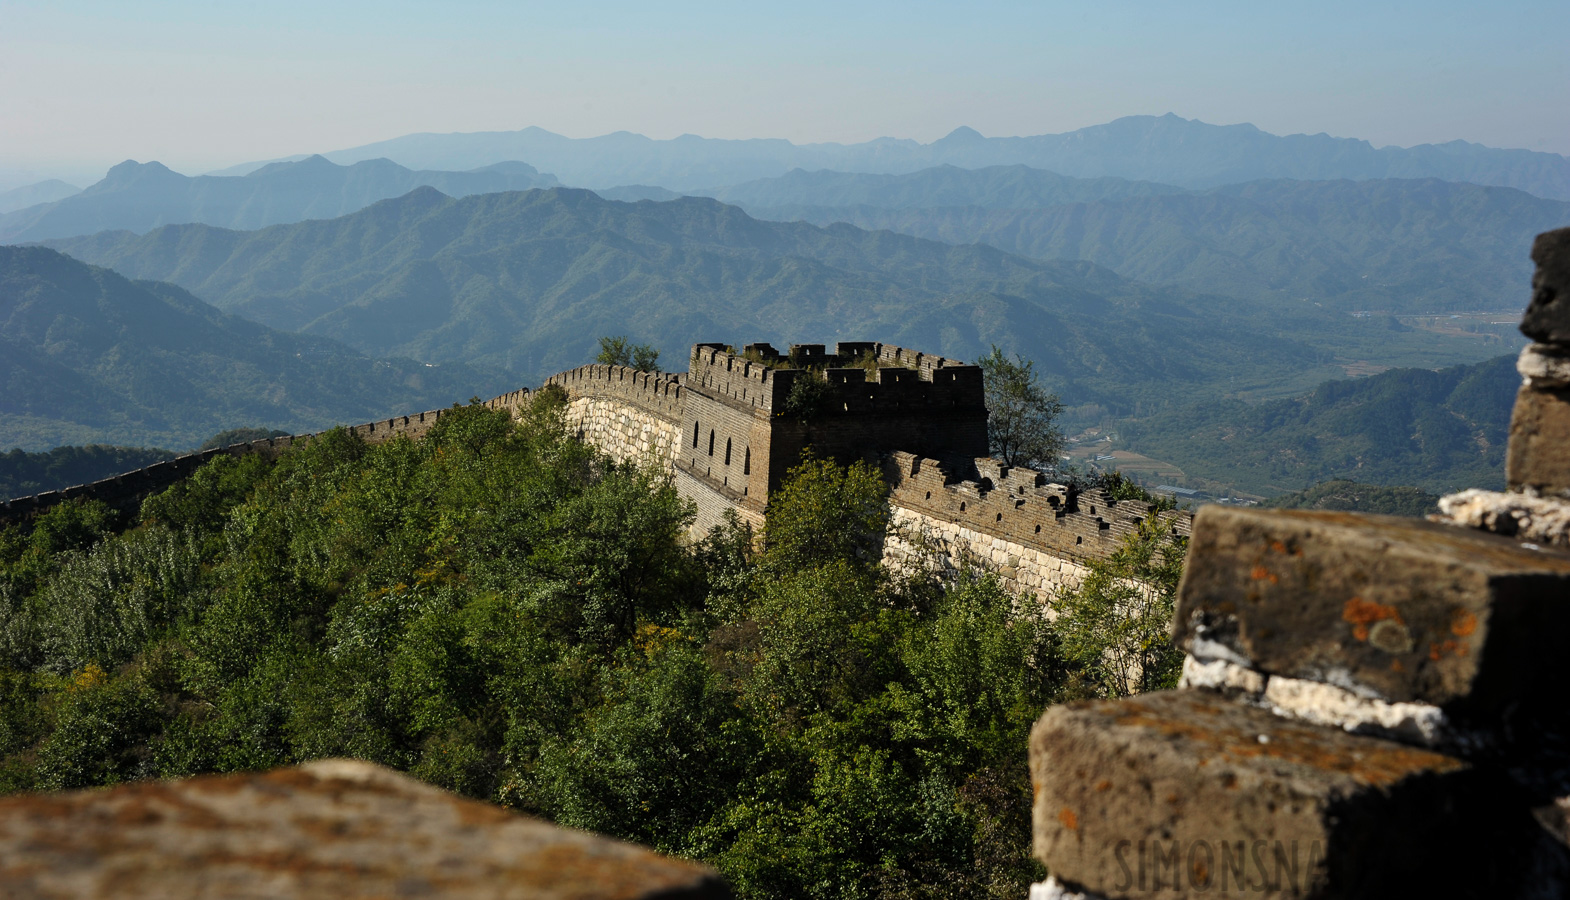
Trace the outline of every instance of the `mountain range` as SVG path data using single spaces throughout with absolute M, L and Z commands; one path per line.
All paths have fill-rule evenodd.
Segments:
M 1570 160 L 1558 154 L 1492 148 L 1461 141 L 1410 147 L 1375 147 L 1366 141 L 1320 134 L 1276 136 L 1248 124 L 1219 126 L 1171 115 L 1132 116 L 1062 134 L 988 138 L 965 126 L 932 143 L 886 137 L 855 144 L 823 143 L 799 145 L 779 139 L 721 140 L 688 135 L 661 141 L 625 131 L 577 140 L 534 127 L 506 132 L 409 135 L 325 154 L 332 161 L 344 164 L 385 157 L 412 168 L 466 170 L 505 160 L 524 160 L 556 175 L 567 184 L 595 188 L 639 184 L 686 192 L 783 175 L 794 169 L 900 174 L 946 164 L 967 168 L 1021 164 L 1080 178 L 1119 177 L 1201 189 L 1261 179 L 1286 178 L 1304 180 L 1430 178 L 1516 188 L 1544 198 L 1570 200 Z M 255 162 L 225 170 L 223 174 L 244 174 L 262 165 Z
M 1309 181 L 1267 180 L 1200 191 L 1115 179 L 1081 180 L 1020 166 L 966 170 L 944 167 L 898 176 L 799 171 L 718 191 L 715 195 L 762 218 L 885 229 L 951 243 L 985 243 L 1026 256 L 1091 260 L 1135 280 L 1250 298 L 1272 296 L 1321 302 L 1344 309 L 1409 313 L 1515 307 L 1533 269 L 1526 250 L 1537 233 L 1570 224 L 1570 202 L 1542 199 L 1518 190 L 1426 179 Z
M 71 196 L 0 215 L 0 243 L 19 243 L 112 230 L 127 230 L 144 233 L 162 225 L 197 222 L 244 230 L 311 219 L 335 218 L 426 184 L 453 196 L 555 186 L 558 180 L 524 163 L 509 161 L 469 171 L 413 171 L 383 158 L 339 166 L 318 155 L 298 161 L 270 164 L 244 176 L 183 176 L 156 162 L 126 161 L 114 167 L 103 180 Z
M 301 432 L 437 407 L 478 394 L 490 396 L 516 386 L 502 374 L 462 364 L 435 367 L 405 359 L 370 359 L 328 339 L 283 333 L 219 311 L 174 285 L 133 280 L 43 247 L 0 247 L 0 446 L 42 450 L 64 444 L 114 443 L 190 447 L 218 431 L 242 425 L 263 425 Z
M 610 202 L 589 191 L 563 188 L 449 198 L 428 187 L 343 217 L 244 232 L 199 225 L 166 226 L 144 235 L 114 232 L 48 242 L 72 256 L 137 277 L 173 282 L 223 309 L 278 329 L 332 338 L 373 356 L 407 356 L 429 362 L 465 362 L 511 369 L 526 383 L 592 358 L 599 334 L 623 334 L 655 345 L 679 371 L 694 340 L 808 342 L 871 338 L 974 360 L 995 343 L 1035 358 L 1043 374 L 1072 401 L 1129 409 L 1140 400 L 1170 404 L 1186 390 L 1280 393 L 1300 390 L 1343 372 L 1339 357 L 1378 358 L 1383 365 L 1437 364 L 1481 357 L 1484 346 L 1474 339 L 1412 334 L 1293 301 L 1237 299 L 1133 282 L 1091 262 L 1031 260 L 984 245 L 955 246 L 884 231 L 759 220 L 713 199 L 689 197 L 666 202 Z

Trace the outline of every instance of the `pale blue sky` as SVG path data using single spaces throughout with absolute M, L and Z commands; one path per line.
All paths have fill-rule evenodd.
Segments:
M 1062 132 L 1132 114 L 1174 113 L 1218 124 L 1250 122 L 1272 133 L 1323 132 L 1401 146 L 1454 139 L 1570 154 L 1570 12 L 1558 2 L 1317 3 L 993 2 L 579 3 L 272 0 L 266 3 L 0 0 L 0 189 L 35 176 L 65 175 L 90 180 L 121 159 L 158 160 L 189 174 L 253 159 L 344 148 L 411 132 L 509 130 L 534 125 L 578 138 L 623 129 L 653 136 L 782 137 L 798 142 L 863 140 L 883 135 L 932 140 L 963 124 L 992 136 Z

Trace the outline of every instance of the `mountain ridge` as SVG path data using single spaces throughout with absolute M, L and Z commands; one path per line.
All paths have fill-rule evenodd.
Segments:
M 1130 116 L 1060 134 L 987 138 L 966 127 L 930 143 L 886 137 L 855 144 L 825 143 L 797 145 L 782 139 L 724 140 L 688 135 L 661 141 L 623 131 L 589 138 L 571 139 L 534 126 L 514 131 L 439 134 L 422 132 L 324 154 L 339 164 L 383 156 L 415 168 L 467 169 L 506 159 L 524 159 L 570 184 L 592 188 L 644 183 L 678 191 L 713 190 L 718 186 L 782 175 L 794 168 L 899 174 L 947 163 L 967 168 L 1019 163 L 1080 178 L 1110 176 L 1203 188 L 1264 178 L 1327 179 L 1338 178 L 1431 177 L 1516 188 L 1549 199 L 1570 200 L 1570 159 L 1557 154 L 1490 147 L 1462 141 L 1404 147 L 1374 147 L 1369 141 L 1318 134 L 1273 135 L 1248 124 L 1215 125 L 1170 114 L 1159 116 Z M 249 163 L 224 171 L 243 171 L 262 163 Z
M 0 215 L 0 243 L 20 243 L 118 230 L 142 233 L 167 224 L 199 223 L 245 229 L 317 218 L 333 218 L 423 186 L 433 186 L 454 195 L 554 186 L 560 182 L 524 163 L 510 161 L 462 172 L 411 170 L 383 158 L 340 166 L 317 154 L 296 162 L 271 163 L 245 176 L 184 176 L 157 162 L 139 163 L 129 160 L 112 167 L 103 180 L 70 197 Z
M 110 443 L 189 447 L 214 433 L 241 425 L 264 425 L 299 432 L 446 405 L 472 395 L 508 389 L 511 379 L 464 364 L 430 366 L 409 359 L 376 359 L 362 356 L 331 340 L 283 333 L 220 311 L 172 284 L 131 280 L 112 270 L 91 266 L 45 247 L 0 247 L 0 446 L 37 450 L 67 444 Z

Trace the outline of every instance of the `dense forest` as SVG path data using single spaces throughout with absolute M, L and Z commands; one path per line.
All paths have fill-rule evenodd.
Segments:
M 426 437 L 371 446 L 337 429 L 270 461 L 259 455 L 218 458 L 121 521 L 95 502 L 62 503 L 30 524 L 0 528 L 0 791 L 53 790 L 194 773 L 262 769 L 325 756 L 353 756 L 387 764 L 454 791 L 715 864 L 743 897 L 1022 897 L 1032 879 L 1025 735 L 1046 704 L 1171 684 L 1180 658 L 1165 640 L 1183 544 L 1151 523 L 1059 605 L 1052 623 L 975 571 L 944 581 L 935 567 L 884 568 L 878 546 L 887 523 L 885 487 L 875 468 L 807 458 L 773 498 L 762 535 L 733 524 L 695 542 L 685 536 L 694 511 L 659 474 L 611 461 L 567 434 L 560 397 L 547 392 L 518 421 L 476 405 L 453 410 Z

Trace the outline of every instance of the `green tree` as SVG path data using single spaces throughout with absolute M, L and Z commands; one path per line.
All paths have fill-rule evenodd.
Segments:
M 600 364 L 628 366 L 642 372 L 650 372 L 657 371 L 659 351 L 649 344 L 631 344 L 626 336 L 603 336 L 598 339 L 600 348 L 595 361 Z
M 1040 384 L 1032 362 L 1017 354 L 1011 360 L 995 344 L 989 353 L 978 361 L 985 378 L 985 398 L 989 413 L 989 441 L 991 454 L 1009 465 L 1048 468 L 1056 465 L 1064 442 L 1063 436 L 1055 421 L 1062 411 L 1062 405 L 1056 394 L 1046 391 Z
M 1169 519 L 1154 515 L 1147 517 L 1108 559 L 1094 561 L 1079 588 L 1063 592 L 1053 603 L 1060 615 L 1056 623 L 1065 654 L 1077 671 L 1082 691 L 1095 696 L 1116 697 L 1174 687 L 1181 670 L 1182 652 L 1170 640 L 1170 626 L 1187 543 Z

